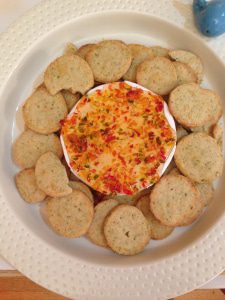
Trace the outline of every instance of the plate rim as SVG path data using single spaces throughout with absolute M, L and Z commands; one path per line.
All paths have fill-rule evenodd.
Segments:
M 195 263 L 196 253 L 206 242 L 208 248 L 213 249 L 215 256 L 219 255 L 224 264 L 224 259 L 221 254 L 225 252 L 225 246 L 222 242 L 225 231 L 225 213 L 221 219 L 207 233 L 198 240 L 196 244 L 192 245 L 180 253 L 175 257 L 171 256 L 162 260 L 157 266 L 156 262 L 149 266 L 139 266 L 126 268 L 106 267 L 84 264 L 82 260 L 74 262 L 71 258 L 52 247 L 47 247 L 39 237 L 33 236 L 24 228 L 24 224 L 17 220 L 13 223 L 14 227 L 9 229 L 20 235 L 21 241 L 16 240 L 18 247 L 23 242 L 24 244 L 22 248 L 15 247 L 14 253 L 10 247 L 11 240 L 8 240 L 7 231 L 8 222 L 14 219 L 14 212 L 10 208 L 1 190 L 0 193 L 0 219 L 3 217 L 0 223 L 0 253 L 12 264 L 19 270 L 34 281 L 51 290 L 60 294 L 70 297 L 80 296 L 86 299 L 87 295 L 84 289 L 79 288 L 79 295 L 77 294 L 73 283 L 75 278 L 80 282 L 78 277 L 82 274 L 87 275 L 88 270 L 92 273 L 88 282 L 91 286 L 96 274 L 102 278 L 110 274 L 112 279 L 117 277 L 129 279 L 133 277 L 135 271 L 135 282 L 140 284 L 144 273 L 154 271 L 151 277 L 159 276 L 163 277 L 167 276 L 168 267 L 167 264 L 170 263 L 169 268 L 173 274 L 171 280 L 178 278 L 174 269 L 176 262 L 184 256 L 186 257 L 186 265 Z M 106 4 L 105 0 L 98 0 L 98 7 L 92 11 L 91 6 L 91 0 L 80 1 L 70 0 L 64 0 L 62 5 L 60 0 L 48 0 L 39 4 L 21 18 L 15 23 L 9 27 L 8 31 L 4 33 L 0 36 L 0 43 L 5 46 L 0 49 L 0 67 L 3 71 L 0 77 L 6 80 L 0 80 L 0 94 L 1 94 L 8 79 L 20 60 L 19 54 L 14 58 L 10 57 L 11 51 L 7 54 L 15 40 L 14 35 L 21 32 L 28 22 L 38 25 L 40 13 L 49 9 L 48 14 L 53 16 L 53 12 L 60 12 L 61 17 L 51 21 L 51 25 L 45 33 L 49 32 L 59 25 L 59 20 L 62 26 L 70 20 L 80 16 L 105 10 Z M 61 285 L 55 276 L 48 276 L 46 267 L 44 275 L 40 265 L 45 262 L 54 263 L 62 259 L 72 266 L 79 267 L 80 271 L 73 277 L 68 278 L 68 282 Z M 220 270 L 217 264 L 212 266 L 198 282 L 193 282 L 193 279 L 189 277 L 190 269 L 183 271 L 183 275 L 188 280 L 181 286 L 176 285 L 176 290 L 171 290 L 168 286 L 164 295 L 169 298 L 188 291 L 201 285 L 214 277 L 223 270 L 222 263 Z M 28 251 L 34 250 L 34 245 L 40 245 L 37 250 L 42 256 L 36 264 L 36 268 L 31 269 L 32 261 L 32 257 L 25 258 L 24 247 L 27 243 L 27 239 L 32 245 Z M 28 33 L 23 36 L 23 40 L 26 40 L 25 47 L 30 46 L 42 36 L 38 30 L 37 26 L 35 38 Z M 121 11 L 121 0 L 110 0 L 107 4 L 107 8 L 116 9 Z M 138 10 L 133 9 L 132 12 L 146 13 L 144 9 L 148 1 L 142 0 L 135 2 L 138 6 Z M 80 5 L 79 13 L 77 16 L 73 10 L 69 16 L 67 5 L 75 4 Z M 130 11 L 130 8 L 132 0 L 123 0 L 122 11 Z M 144 298 L 147 294 L 142 295 L 138 289 L 135 298 Z M 201 259 L 205 260 L 210 259 L 211 256 L 204 252 Z M 24 46 L 21 42 L 17 47 L 17 51 L 23 52 Z M 46 253 L 50 249 L 54 254 L 51 259 Z M 155 294 L 154 299 L 162 299 L 160 294 Z M 164 18 L 160 19 L 176 26 L 176 23 L 169 22 Z M 213 245 L 216 241 L 219 246 L 217 250 Z M 211 236 L 219 230 L 220 235 Z M 91 298 L 98 299 L 98 293 Z M 53 268 L 55 272 L 61 268 Z M 151 276 L 144 279 L 148 281 Z M 81 6 L 85 2 L 87 6 Z M 67 275 L 62 273 L 61 277 Z M 7 215 L 6 220 L 3 214 Z M 106 296 L 102 293 L 102 297 Z M 52 269 L 51 273 L 54 273 Z

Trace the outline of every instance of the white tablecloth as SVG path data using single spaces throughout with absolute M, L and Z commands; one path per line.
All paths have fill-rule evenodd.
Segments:
M 28 10 L 37 4 L 45 0 L 0 0 L 0 33 L 6 30 L 8 26 L 16 20 Z M 201 288 L 225 288 L 225 276 L 218 276 L 218 277 L 208 283 Z M 14 268 L 9 264 L 0 256 L 0 270 L 13 270 Z M 182 2 L 183 0 L 179 1 Z

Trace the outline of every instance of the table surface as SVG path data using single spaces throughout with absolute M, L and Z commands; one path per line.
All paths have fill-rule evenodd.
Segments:
M 14 270 L 15 269 L 0 256 L 0 299 L 42 299 L 66 299 L 64 298 L 55 296 L 55 295 L 43 289 L 38 287 L 27 279 Z M 22 15 L 27 11 L 39 3 L 45 0 L 0 0 L 0 33 L 5 31 L 9 25 L 18 19 Z M 180 300 L 191 299 L 205 299 L 203 300 L 212 299 L 216 299 L 221 300 L 225 298 L 221 291 L 216 290 L 204 291 L 203 290 L 201 294 L 198 290 L 188 295 L 176 298 Z M 225 273 L 222 274 L 202 287 L 202 289 L 221 289 L 225 288 Z M 33 298 L 28 295 L 27 294 L 25 298 L 21 293 L 25 291 L 27 292 L 27 288 L 31 292 L 35 292 L 35 298 Z M 20 294 L 8 295 L 10 288 L 13 289 L 14 283 L 17 287 L 17 291 L 12 290 L 14 294 L 15 293 L 20 292 Z M 21 289 L 19 287 L 25 287 Z

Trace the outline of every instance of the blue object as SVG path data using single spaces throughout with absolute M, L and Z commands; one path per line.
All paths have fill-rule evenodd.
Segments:
M 224 33 L 225 33 L 225 0 L 216 0 L 212 1 L 198 0 L 194 0 L 193 3 L 193 11 L 195 19 L 196 24 L 201 32 L 205 35 L 209 37 L 219 36 L 220 35 Z

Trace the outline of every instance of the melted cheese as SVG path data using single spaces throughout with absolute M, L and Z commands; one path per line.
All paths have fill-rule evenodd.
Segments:
M 90 95 L 82 97 L 72 112 L 63 123 L 61 134 L 70 166 L 74 173 L 95 190 L 105 194 L 126 194 L 131 195 L 153 184 L 158 181 L 160 176 L 159 171 L 167 159 L 176 142 L 176 137 L 175 132 L 170 126 L 164 112 L 164 102 L 161 97 L 139 88 L 134 87 L 124 82 L 119 82 L 106 85 L 102 90 L 98 89 Z

